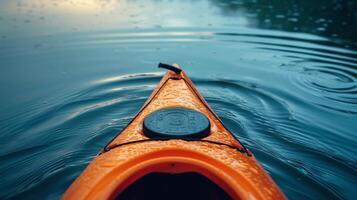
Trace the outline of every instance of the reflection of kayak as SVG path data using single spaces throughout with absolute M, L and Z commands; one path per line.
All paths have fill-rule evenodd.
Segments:
M 178 199 L 286 199 L 278 187 L 253 156 L 223 125 L 220 120 L 200 94 L 185 73 L 179 69 L 177 65 L 173 66 L 161 64 L 159 66 L 172 69 L 164 77 L 140 111 L 125 129 L 105 147 L 103 151 L 95 158 L 64 194 L 63 199 Z

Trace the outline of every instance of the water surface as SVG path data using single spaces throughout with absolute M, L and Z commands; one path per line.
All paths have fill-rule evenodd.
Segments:
M 131 120 L 159 81 L 164 72 L 156 68 L 158 62 L 179 63 L 193 80 L 197 87 L 229 129 L 251 150 L 287 196 L 291 199 L 355 199 L 357 184 L 357 137 L 357 74 L 356 1 L 326 1 L 322 4 L 310 1 L 221 1 L 215 0 L 153 1 L 77 0 L 67 1 L 21 0 L 15 1 L 5 0 L 0 2 L 0 193 L 0 199 L 58 199 L 72 182 L 104 146 L 109 141 Z

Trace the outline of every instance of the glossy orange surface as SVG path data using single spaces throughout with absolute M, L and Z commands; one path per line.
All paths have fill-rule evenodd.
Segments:
M 141 110 L 128 126 L 95 158 L 64 194 L 63 199 L 113 199 L 131 184 L 145 175 L 154 172 L 176 173 L 195 172 L 205 176 L 222 188 L 234 199 L 286 199 L 278 187 L 253 156 L 223 125 L 219 119 L 199 93 L 185 73 L 176 74 L 170 71 L 163 78 Z M 170 107 L 182 107 L 194 109 L 205 114 L 211 122 L 211 134 L 201 140 L 190 141 L 178 139 L 164 140 L 151 140 L 142 133 L 143 121 L 147 115 L 159 109 Z

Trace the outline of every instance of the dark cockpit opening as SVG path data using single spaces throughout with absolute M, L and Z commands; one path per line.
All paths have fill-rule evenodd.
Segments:
M 175 174 L 161 173 L 151 173 L 141 178 L 135 182 L 117 196 L 117 200 L 177 200 L 196 200 L 200 199 L 209 200 L 231 200 L 230 196 L 221 188 L 213 182 L 207 178 L 197 173 L 190 173 Z

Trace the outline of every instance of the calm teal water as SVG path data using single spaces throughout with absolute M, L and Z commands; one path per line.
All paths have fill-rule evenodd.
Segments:
M 66 1 L 22 0 L 2 0 L 0 7 L 0 199 L 58 199 L 96 154 L 109 141 L 130 121 L 161 78 L 163 71 L 156 68 L 158 62 L 179 63 L 194 81 L 201 92 L 223 121 L 254 154 L 290 199 L 355 199 L 357 194 L 357 29 L 357 1 L 276 1 L 251 0 L 247 1 L 191 0 L 152 1 L 130 0 L 74 0 Z

